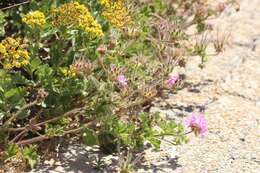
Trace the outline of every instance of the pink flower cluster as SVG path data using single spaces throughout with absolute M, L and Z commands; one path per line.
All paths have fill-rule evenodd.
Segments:
M 116 79 L 118 83 L 121 87 L 127 87 L 128 83 L 128 82 L 127 78 L 123 75 L 119 75 Z
M 177 82 L 179 80 L 179 76 L 177 75 L 171 75 L 167 81 L 166 82 L 169 87 L 173 87 Z
M 184 124 L 186 128 L 191 128 L 193 132 L 194 131 L 196 135 L 202 135 L 200 136 L 204 137 L 208 131 L 208 128 L 207 121 L 204 115 L 200 113 L 196 114 L 197 113 L 192 113 L 191 116 L 189 116 L 186 120 L 185 118 Z

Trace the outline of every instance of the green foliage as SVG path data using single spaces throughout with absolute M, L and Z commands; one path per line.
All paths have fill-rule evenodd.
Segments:
M 18 159 L 27 161 L 30 167 L 30 168 L 34 168 L 38 162 L 39 158 L 39 157 L 37 153 L 37 149 L 35 145 L 31 145 L 27 147 L 23 148 L 21 148 L 17 145 L 15 144 L 9 144 L 6 153 L 8 158 L 16 158 Z
M 4 36 L 5 32 L 4 26 L 5 20 L 5 13 L 4 13 L 0 11 L 0 36 Z
M 22 151 L 23 156 L 28 162 L 30 166 L 30 168 L 34 168 L 35 167 L 37 163 L 39 158 L 37 153 L 36 151 L 36 147 L 34 146 L 28 146 L 30 147 L 25 147 Z
M 93 130 L 89 129 L 84 129 L 84 131 L 82 135 L 83 141 L 86 145 L 90 146 L 97 145 L 99 144 L 98 140 L 98 136 Z
M 9 145 L 7 149 L 7 153 L 8 157 L 12 157 L 16 155 L 16 154 L 20 152 L 20 150 L 19 146 L 15 145 L 16 144 L 12 144 L 10 145 Z

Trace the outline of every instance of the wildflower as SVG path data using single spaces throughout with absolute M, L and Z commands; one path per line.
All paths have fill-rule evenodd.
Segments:
M 68 68 L 61 68 L 61 72 L 64 76 L 69 78 L 77 76 L 76 75 L 76 70 L 71 66 Z
M 39 11 L 33 11 L 31 12 L 30 12 L 23 17 L 22 20 L 25 23 L 30 26 L 34 28 L 37 27 L 38 27 L 42 28 L 45 24 L 46 22 L 44 13 L 43 13 Z
M 171 75 L 170 77 L 166 82 L 169 87 L 173 87 L 177 82 L 179 80 L 179 76 L 177 75 Z
M 118 0 L 114 1 L 110 0 L 99 0 L 101 5 L 102 5 L 105 7 L 103 12 L 102 14 L 104 17 L 113 27 L 121 29 L 129 24 L 133 23 L 132 22 L 132 19 L 128 12 L 127 8 L 125 7 L 124 0 Z
M 116 47 L 117 43 L 117 40 L 114 38 L 112 38 L 109 40 L 108 49 L 112 49 Z
M 67 3 L 59 7 L 52 10 L 52 16 L 53 20 L 52 24 L 55 26 L 62 26 L 71 27 L 77 29 L 81 29 L 95 37 L 100 37 L 104 35 L 101 26 L 93 17 L 85 6 L 80 4 L 77 2 L 70 2 L 72 3 Z
M 81 74 L 85 75 L 91 73 L 92 69 L 92 64 L 89 62 L 84 61 L 86 60 L 77 60 L 72 64 L 72 68 L 75 70 L 76 74 Z
M 208 131 L 208 127 L 207 122 L 203 114 L 200 114 L 192 113 L 190 117 L 187 118 L 184 122 L 184 124 L 186 128 L 190 128 L 194 131 L 196 135 L 201 135 L 202 137 L 205 136 L 205 135 Z
M 29 64 L 29 54 L 25 48 L 27 47 L 25 43 L 20 39 L 16 39 L 9 37 L 5 38 L 7 39 L 2 40 L 2 41 L 0 44 L 0 59 L 1 63 L 3 66 L 3 68 L 8 70 L 14 68 L 21 68 L 21 67 L 26 65 Z
M 112 1 L 113 0 L 99 0 L 99 3 L 104 6 L 107 7 L 109 7 L 111 5 Z
M 116 80 L 117 80 L 118 84 L 123 87 L 127 87 L 128 83 L 126 82 L 128 81 L 126 77 L 123 75 L 119 75 Z
M 5 53 L 6 51 L 5 46 L 2 44 L 0 44 L 0 53 Z
M 106 45 L 100 45 L 97 49 L 96 51 L 100 54 L 103 55 L 106 53 L 107 49 Z

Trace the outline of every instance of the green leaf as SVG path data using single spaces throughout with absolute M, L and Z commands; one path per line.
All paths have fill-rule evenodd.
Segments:
M 9 98 L 17 96 L 15 95 L 20 95 L 21 91 L 21 89 L 19 88 L 13 88 L 11 89 L 6 92 L 5 92 L 4 96 L 8 99 Z
M 28 162 L 31 168 L 34 168 L 36 165 L 38 161 L 38 157 L 39 158 L 37 153 L 36 151 L 36 147 L 34 146 L 30 146 L 25 148 L 24 148 L 22 152 L 24 157 Z
M 30 84 L 31 81 L 27 80 L 22 74 L 18 73 L 16 74 L 11 76 L 12 83 L 14 83 L 16 85 L 21 85 L 19 86 L 24 85 L 22 86 Z
M 147 123 L 148 121 L 148 114 L 143 112 L 139 115 L 139 117 L 142 123 Z
M 84 129 L 84 131 L 82 135 L 83 141 L 86 145 L 91 146 L 96 145 L 98 144 L 98 140 L 97 135 L 93 130 L 89 129 Z
M 40 66 L 37 71 L 36 73 L 39 78 L 40 81 L 46 81 L 46 82 L 50 81 L 52 73 L 53 73 L 53 70 L 46 64 L 41 66 Z
M 46 29 L 42 35 L 41 33 L 41 38 L 43 38 L 51 36 L 55 34 L 56 32 L 57 34 L 58 29 L 49 27 L 49 28 Z
M 35 58 L 31 61 L 30 66 L 30 70 L 32 74 L 36 69 L 38 69 L 41 64 L 42 63 L 40 59 L 36 58 Z
M 116 135 L 106 131 L 105 131 L 98 133 L 98 140 L 100 147 L 101 150 L 105 153 L 110 154 L 115 152 L 118 144 L 118 139 Z
M 148 137 L 150 138 L 146 138 L 157 150 L 160 149 L 161 141 L 162 140 L 157 139 L 159 138 L 153 137 Z
M 161 12 L 165 9 L 165 5 L 163 4 L 162 0 L 155 0 L 154 4 L 154 8 L 160 12 Z
M 8 158 L 9 157 L 11 157 L 16 155 L 20 150 L 19 146 L 15 144 L 10 144 L 7 149 Z
M 61 51 L 63 48 L 61 44 L 62 43 L 58 43 L 53 45 L 52 46 L 50 49 L 50 56 L 52 57 L 51 60 L 53 66 L 59 66 L 59 64 L 63 57 L 63 61 L 65 57 L 64 56 L 62 53 L 62 51 Z
M 0 128 L 0 145 L 3 145 L 7 139 L 8 136 L 7 135 L 6 131 L 4 131 L 4 130 Z
M 28 117 L 29 116 L 30 116 L 31 111 L 29 110 L 25 110 L 19 114 L 18 119 L 24 119 Z
M 46 135 L 51 136 L 62 136 L 64 133 L 65 126 L 61 124 L 46 124 L 45 127 L 45 131 Z
M 4 25 L 5 21 L 5 13 L 1 11 L 0 12 L 0 36 L 4 36 L 5 32 L 4 26 L 6 25 Z
M 24 103 L 24 101 L 23 97 L 25 93 L 24 94 L 24 89 L 23 89 L 19 87 L 20 88 L 13 88 L 9 90 L 4 93 L 4 97 L 12 104 L 14 105 L 18 105 Z
M 162 121 L 159 125 L 160 125 L 160 127 L 164 132 L 165 133 L 175 133 L 176 130 L 178 126 L 177 126 L 176 122 L 173 121 L 169 122 Z

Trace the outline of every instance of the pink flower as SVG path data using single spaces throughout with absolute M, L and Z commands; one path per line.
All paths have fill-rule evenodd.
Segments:
M 126 87 L 128 85 L 127 81 L 128 81 L 126 77 L 124 75 L 120 75 L 116 78 L 118 79 L 116 79 L 120 86 L 121 85 L 122 87 Z
M 184 124 L 186 128 L 190 128 L 194 131 L 196 135 L 202 135 L 200 136 L 204 137 L 208 131 L 208 129 L 207 120 L 206 120 L 204 115 L 199 113 L 200 114 L 192 113 L 191 116 L 189 116 L 186 120 L 185 118 Z
M 177 75 L 171 75 L 170 78 L 165 82 L 171 87 L 173 87 L 179 79 L 179 76 Z

